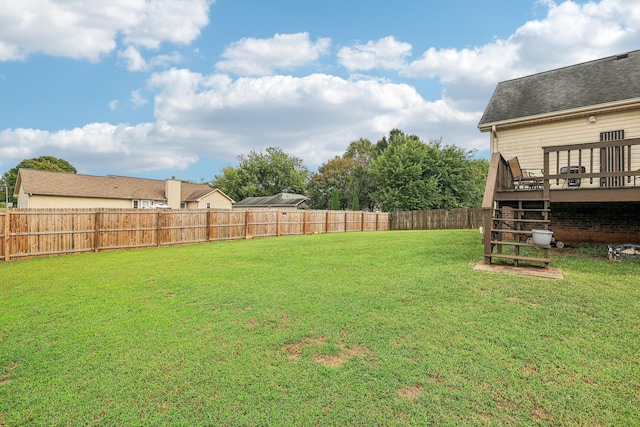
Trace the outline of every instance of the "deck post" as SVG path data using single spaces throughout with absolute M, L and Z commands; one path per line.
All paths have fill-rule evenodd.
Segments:
M 544 150 L 543 159 L 543 173 L 544 177 L 543 190 L 543 199 L 548 200 L 550 199 L 550 181 L 548 177 L 550 175 L 549 166 L 550 168 L 549 156 L 549 152 Z

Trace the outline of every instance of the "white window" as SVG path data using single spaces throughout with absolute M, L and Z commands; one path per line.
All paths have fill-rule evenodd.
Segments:
M 206 203 L 206 208 L 209 209 L 211 208 L 211 203 L 209 202 Z
M 180 207 L 180 209 L 186 209 L 187 207 L 187 206 L 186 202 L 181 202 Z
M 139 207 L 139 200 L 134 200 L 133 199 L 132 204 L 133 209 L 138 209 Z
M 143 208 L 149 208 L 151 204 L 150 200 L 141 200 L 140 203 L 140 207 Z

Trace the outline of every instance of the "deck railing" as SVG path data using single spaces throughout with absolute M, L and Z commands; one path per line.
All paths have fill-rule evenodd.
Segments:
M 640 138 L 579 144 L 563 145 L 543 147 L 543 170 L 545 181 L 545 193 L 552 189 L 577 188 L 610 188 L 633 187 L 640 185 Z

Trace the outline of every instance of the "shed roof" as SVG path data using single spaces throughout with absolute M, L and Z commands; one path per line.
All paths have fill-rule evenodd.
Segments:
M 296 207 L 310 199 L 304 195 L 289 193 L 280 193 L 274 196 L 254 197 L 248 197 L 234 204 L 234 208 L 237 207 Z
M 165 188 L 165 181 L 161 180 L 110 175 L 104 176 L 96 176 L 27 169 L 20 169 L 16 186 L 16 192 L 21 184 L 25 193 L 30 194 L 73 197 L 81 197 L 119 199 L 144 199 L 160 201 L 166 201 Z M 213 192 L 220 190 L 213 189 L 206 184 L 198 184 L 181 182 L 181 202 L 196 201 Z
M 488 124 L 538 115 L 627 100 L 640 97 L 640 49 L 625 54 L 617 55 L 502 82 L 498 84 L 489 102 L 479 123 L 480 128 Z

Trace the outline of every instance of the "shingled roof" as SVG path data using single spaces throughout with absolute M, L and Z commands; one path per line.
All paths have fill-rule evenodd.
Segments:
M 234 208 L 263 207 L 261 208 L 282 207 L 297 207 L 308 200 L 310 199 L 304 195 L 289 193 L 280 193 L 274 196 L 254 197 L 248 197 L 240 201 L 235 203 Z
M 104 198 L 113 199 L 145 199 L 155 201 L 166 201 L 165 188 L 165 180 L 160 180 L 109 175 L 105 176 L 96 176 L 27 169 L 20 169 L 18 178 L 25 194 L 76 197 Z M 181 182 L 181 202 L 196 201 L 210 193 L 216 191 L 206 184 L 197 184 Z
M 603 104 L 617 102 L 640 97 L 640 49 L 628 53 L 609 57 L 502 82 L 498 84 L 478 125 L 481 129 L 495 123 L 533 116 L 547 114 Z

